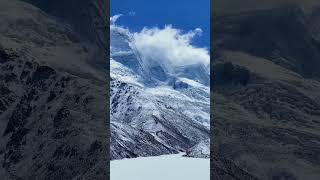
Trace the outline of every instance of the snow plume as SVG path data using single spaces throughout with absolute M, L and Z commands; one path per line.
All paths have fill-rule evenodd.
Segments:
M 116 24 L 116 22 L 119 18 L 123 16 L 123 14 L 117 14 L 110 17 L 110 30 L 115 30 L 119 32 L 123 33 L 129 36 L 131 36 L 131 33 L 130 33 L 128 28 L 123 27 Z
M 110 24 L 114 25 L 117 20 L 122 16 L 124 15 L 120 14 L 116 14 L 118 15 L 111 16 L 110 19 Z
M 160 63 L 168 64 L 176 66 L 180 66 L 193 64 L 197 64 L 201 63 L 206 65 L 209 64 L 210 58 L 209 54 L 207 49 L 203 48 L 199 48 L 192 45 L 192 39 L 197 35 L 201 35 L 202 31 L 200 28 L 195 28 L 197 29 L 185 33 L 181 30 L 173 28 L 170 24 L 161 29 L 156 27 L 152 28 L 144 28 L 141 32 L 137 32 L 133 33 L 133 43 L 136 48 L 139 52 L 143 59 L 148 60 L 152 60 L 163 61 Z
M 150 28 L 145 27 L 139 32 L 132 32 L 127 28 L 114 23 L 123 15 L 121 14 L 111 16 L 110 20 L 111 24 L 110 28 L 117 31 L 127 35 L 130 39 L 130 45 L 137 51 L 139 55 L 146 64 L 152 63 L 152 61 L 156 61 L 168 68 L 174 66 L 182 66 L 196 64 L 200 64 L 209 65 L 210 59 L 209 53 L 208 49 L 204 48 L 196 47 L 192 45 L 192 40 L 197 36 L 201 36 L 203 30 L 199 28 L 186 32 L 182 30 L 174 28 L 172 25 L 167 25 L 163 28 L 154 27 Z

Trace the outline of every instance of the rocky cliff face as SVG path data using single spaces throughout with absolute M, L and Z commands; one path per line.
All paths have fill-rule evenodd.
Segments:
M 319 68 L 319 48 L 317 39 L 319 32 L 315 30 L 313 19 L 297 7 L 290 7 L 283 9 L 276 9 L 250 12 L 216 17 L 214 27 L 215 39 L 214 44 L 215 48 L 214 61 L 211 67 L 216 73 L 216 77 L 220 81 L 213 86 L 213 135 L 212 154 L 217 161 L 223 163 L 212 162 L 213 171 L 222 167 L 230 167 L 225 164 L 231 164 L 242 171 L 234 171 L 230 168 L 225 168 L 223 175 L 227 176 L 231 173 L 234 179 L 244 179 L 244 172 L 261 179 L 317 179 L 320 175 L 319 153 L 320 146 L 319 142 L 320 138 L 320 105 L 318 101 L 320 95 Z
M 105 61 L 106 33 L 107 21 L 104 15 L 103 1 L 86 1 L 86 3 L 78 3 L 70 10 L 67 1 L 54 1 L 54 4 L 45 4 L 50 1 L 18 1 L 0 0 L 1 15 L 0 38 L 0 129 L 1 138 L 0 143 L 0 160 L 1 164 L 0 173 L 1 177 L 7 179 L 106 179 L 109 170 L 107 161 L 108 153 L 107 143 L 108 139 L 107 122 L 107 101 L 108 97 L 107 84 L 107 61 Z M 75 21 L 78 15 L 87 16 L 83 22 Z

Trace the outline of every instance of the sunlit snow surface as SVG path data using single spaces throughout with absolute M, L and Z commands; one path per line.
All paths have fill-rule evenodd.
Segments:
M 110 162 L 110 179 L 115 180 L 210 180 L 210 159 L 193 158 L 183 157 L 184 152 L 179 154 L 148 157 L 142 157 L 130 159 L 114 160 Z

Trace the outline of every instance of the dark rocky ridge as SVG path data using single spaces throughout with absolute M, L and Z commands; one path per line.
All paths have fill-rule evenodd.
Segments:
M 105 1 L 93 0 L 75 4 L 71 11 L 67 3 L 72 1 L 51 1 L 55 4 L 41 4 L 47 1 L 25 1 L 16 1 L 0 0 L 0 7 L 2 15 L 0 29 L 0 125 L 1 129 L 0 150 L 0 175 L 2 179 L 106 179 L 109 171 L 107 158 L 109 153 L 108 148 L 107 101 L 108 97 L 106 49 L 107 45 L 107 18 L 105 10 Z M 77 20 L 78 15 L 86 16 L 82 22 Z M 63 6 L 67 9 L 58 9 Z

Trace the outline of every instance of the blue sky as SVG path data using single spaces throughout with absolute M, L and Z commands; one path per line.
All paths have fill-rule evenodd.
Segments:
M 118 14 L 124 14 L 116 23 L 127 27 L 133 31 L 140 31 L 144 27 L 155 27 L 163 28 L 167 24 L 172 24 L 173 28 L 181 29 L 185 31 L 193 30 L 200 27 L 203 31 L 202 36 L 198 36 L 194 39 L 192 44 L 199 47 L 210 47 L 210 0 L 110 0 L 110 16 Z

